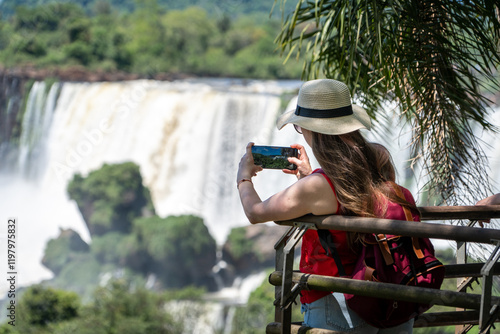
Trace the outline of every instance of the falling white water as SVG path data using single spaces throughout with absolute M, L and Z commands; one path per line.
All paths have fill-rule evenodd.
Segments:
M 22 124 L 22 130 L 19 142 L 18 169 L 20 175 L 28 179 L 35 179 L 44 172 L 42 167 L 46 166 L 45 155 L 46 144 L 50 128 L 60 86 L 60 84 L 56 83 L 52 85 L 48 94 L 45 93 L 46 87 L 45 82 L 35 82 L 28 96 L 26 108 Z
M 226 307 L 224 304 L 213 302 L 209 302 L 182 300 L 175 300 L 167 303 L 164 308 L 171 315 L 173 319 L 182 320 L 182 334 L 189 334 L 194 333 L 201 334 L 214 334 L 219 333 L 226 327 L 225 311 Z
M 251 293 L 262 284 L 266 276 L 266 272 L 260 272 L 252 274 L 245 277 L 236 277 L 231 287 L 224 287 L 218 291 L 213 293 L 207 294 L 207 299 L 212 300 L 216 300 L 221 301 L 227 304 L 240 305 L 245 305 Z

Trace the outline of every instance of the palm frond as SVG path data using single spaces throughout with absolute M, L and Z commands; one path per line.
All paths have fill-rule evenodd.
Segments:
M 428 181 L 424 186 L 433 198 L 450 205 L 469 204 L 490 194 L 486 157 L 475 136 L 475 128 L 497 131 L 487 120 L 489 100 L 485 96 L 487 86 L 498 92 L 500 85 L 495 74 L 500 62 L 500 12 L 496 1 L 451 1 L 413 0 L 409 1 L 299 0 L 295 11 L 285 18 L 277 41 L 284 55 L 297 45 L 297 50 L 308 55 L 304 68 L 303 79 L 312 79 L 321 75 L 346 82 L 375 121 L 384 100 L 398 103 L 400 116 L 413 126 L 413 138 L 411 143 L 413 163 L 423 163 L 423 173 Z

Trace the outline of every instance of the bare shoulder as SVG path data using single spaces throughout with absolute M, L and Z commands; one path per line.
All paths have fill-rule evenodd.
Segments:
M 296 183 L 303 195 L 308 197 L 308 201 L 313 211 L 312 213 L 317 215 L 332 214 L 337 212 L 338 204 L 335 194 L 325 176 L 319 173 L 314 173 L 300 180 Z
M 304 188 L 305 191 L 317 192 L 318 189 L 322 188 L 326 188 L 326 189 L 330 188 L 329 184 L 325 177 L 322 174 L 318 173 L 313 173 L 301 179 L 297 182 L 297 185 L 299 185 Z

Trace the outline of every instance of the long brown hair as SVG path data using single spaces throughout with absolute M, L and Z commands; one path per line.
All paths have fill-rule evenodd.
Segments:
M 396 182 L 396 173 L 393 160 L 390 153 L 385 146 L 371 141 L 370 145 L 374 150 L 376 154 L 376 167 L 379 172 L 381 177 L 387 181 Z
M 416 206 L 397 196 L 394 192 L 391 185 L 388 181 L 387 169 L 394 168 L 389 154 L 388 159 L 381 156 L 384 152 L 366 141 L 359 131 L 355 131 L 341 135 L 328 135 L 312 132 L 312 147 L 314 155 L 323 170 L 333 183 L 341 209 L 340 214 L 345 215 L 352 215 L 366 217 L 379 217 L 384 215 L 387 208 L 376 207 L 382 203 L 387 203 L 384 197 L 390 201 L 417 211 Z M 359 239 L 360 235 L 356 233 L 349 233 L 349 238 L 353 248 Z

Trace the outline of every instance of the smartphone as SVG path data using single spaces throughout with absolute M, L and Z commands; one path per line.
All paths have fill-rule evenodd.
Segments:
M 294 170 L 298 167 L 296 165 L 289 162 L 287 157 L 298 157 L 298 149 L 289 147 L 267 146 L 252 146 L 252 154 L 254 159 L 254 163 L 263 167 L 267 169 L 287 169 Z

